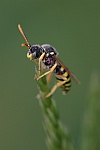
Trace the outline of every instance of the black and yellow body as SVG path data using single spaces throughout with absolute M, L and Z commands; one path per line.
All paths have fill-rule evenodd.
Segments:
M 62 66 L 58 65 L 56 68 L 56 76 L 57 82 L 62 83 L 63 81 L 67 81 L 61 86 L 63 93 L 64 94 L 65 94 L 70 90 L 71 86 L 71 79 L 69 74 Z M 62 77 L 62 78 L 59 76 L 60 74 Z
M 49 93 L 45 96 L 46 98 L 52 95 L 58 87 L 61 87 L 63 91 L 64 95 L 65 94 L 70 90 L 71 84 L 71 78 L 69 77 L 72 77 L 78 84 L 79 82 L 72 72 L 70 72 L 70 70 L 59 60 L 57 56 L 58 54 L 55 48 L 50 45 L 51 44 L 47 44 L 39 45 L 40 44 L 33 45 L 31 46 L 20 25 L 19 23 L 18 28 L 25 40 L 27 44 L 22 44 L 22 46 L 26 46 L 28 49 L 27 57 L 31 60 L 34 60 L 38 65 L 38 77 L 35 79 L 38 80 L 44 76 L 47 76 L 47 82 L 50 82 L 52 74 L 52 73 L 56 73 L 55 74 L 57 81 L 57 82 L 53 87 Z M 45 74 L 40 75 L 40 71 L 45 68 L 48 71 L 44 73 Z M 43 64 L 45 67 L 43 68 Z

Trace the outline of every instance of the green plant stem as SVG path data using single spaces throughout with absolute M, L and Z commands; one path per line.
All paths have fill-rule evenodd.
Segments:
M 51 96 L 45 99 L 44 97 L 50 90 L 46 81 L 46 78 L 44 77 L 38 81 L 39 91 L 39 102 L 43 113 L 44 123 L 44 130 L 46 131 L 47 139 L 46 141 L 48 149 L 51 150 L 74 150 L 72 142 L 71 137 L 68 131 L 62 124 L 60 120 L 59 115 L 57 110 L 56 105 L 54 101 Z
M 93 74 L 91 79 L 90 88 L 90 92 L 89 101 L 86 113 L 85 114 L 84 125 L 83 129 L 82 133 L 83 131 L 82 146 L 82 150 L 100 150 L 100 92 L 99 79 L 98 74 Z

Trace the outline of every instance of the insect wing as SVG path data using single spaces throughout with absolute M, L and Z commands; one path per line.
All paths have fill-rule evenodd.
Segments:
M 80 82 L 72 72 L 63 64 L 63 62 L 54 55 L 53 57 L 57 62 L 59 64 L 64 68 L 75 81 L 76 83 L 80 84 Z

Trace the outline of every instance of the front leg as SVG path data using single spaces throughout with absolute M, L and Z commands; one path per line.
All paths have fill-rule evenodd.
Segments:
M 37 78 L 35 79 L 38 80 L 43 77 L 47 75 L 48 74 L 52 74 L 52 73 L 55 69 L 57 65 L 57 63 L 55 63 L 55 65 L 48 71 L 43 74 Z
M 38 77 L 40 74 L 41 66 L 41 62 L 43 59 L 45 55 L 45 51 L 40 57 L 39 59 L 38 66 Z

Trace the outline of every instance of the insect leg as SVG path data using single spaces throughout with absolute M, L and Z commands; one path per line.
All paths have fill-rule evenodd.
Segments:
M 44 55 L 45 57 L 45 52 L 40 56 L 38 64 L 39 69 L 38 67 L 38 75 L 40 75 L 41 64 L 41 60 L 42 62 Z
M 38 61 L 34 59 L 34 62 L 37 64 L 35 65 L 39 65 L 39 62 Z
M 69 80 L 68 79 L 62 75 L 58 75 L 56 76 L 60 79 L 63 79 L 65 81 Z
M 47 77 L 47 83 L 49 83 L 51 79 L 52 75 L 53 72 L 50 72 Z
M 46 98 L 47 98 L 53 94 L 56 90 L 56 89 L 66 83 L 66 80 L 64 80 L 64 81 L 56 83 L 51 90 L 45 97 Z
M 55 68 L 53 68 L 51 72 L 48 74 L 47 79 L 47 83 L 49 83 L 51 79 L 52 75 L 53 72 Z M 56 66 L 57 66 L 57 65 L 56 64 Z
M 42 75 L 37 78 L 36 80 L 38 80 L 43 77 L 47 75 L 48 74 L 53 72 L 57 65 L 56 62 L 55 64 L 50 70 L 46 72 Z

